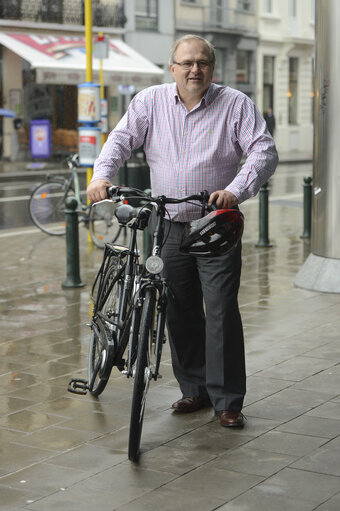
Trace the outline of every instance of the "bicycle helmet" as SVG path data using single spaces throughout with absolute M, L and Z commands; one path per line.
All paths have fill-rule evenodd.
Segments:
M 244 220 L 243 214 L 238 209 L 220 209 L 211 212 L 204 217 L 187 223 L 184 229 L 180 246 L 181 252 L 194 255 L 224 255 L 231 251 L 236 246 L 240 240 L 243 232 Z

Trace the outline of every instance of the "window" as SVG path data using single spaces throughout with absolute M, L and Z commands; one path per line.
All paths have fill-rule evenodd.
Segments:
M 263 63 L 263 112 L 267 112 L 268 108 L 273 108 L 274 96 L 274 67 L 275 57 L 269 56 L 264 56 Z
M 292 56 L 289 60 L 289 89 L 287 94 L 288 98 L 288 124 L 297 124 L 297 120 L 298 98 L 297 94 L 298 82 L 298 58 Z
M 297 15 L 297 5 L 296 0 L 290 0 L 290 16 L 292 17 L 296 17 Z
M 248 11 L 252 11 L 253 9 L 253 0 L 238 0 L 238 9 Z
M 135 12 L 136 30 L 158 30 L 158 4 L 157 0 L 136 0 L 135 5 Z
M 3 0 L 1 1 L 0 2 L 0 18 L 11 19 L 20 19 L 21 15 L 21 0 Z
M 224 49 L 219 48 L 215 48 L 216 60 L 215 68 L 214 71 L 213 80 L 215 83 L 222 84 L 224 83 L 224 73 L 226 53 Z
M 238 50 L 236 54 L 236 82 L 239 83 L 249 83 L 250 79 L 250 58 L 251 52 L 244 50 Z
M 267 14 L 272 14 L 273 12 L 273 0 L 264 0 L 264 12 Z
M 42 0 L 41 5 L 40 11 L 41 17 L 41 21 L 53 23 L 62 23 L 62 18 L 63 4 L 62 0 Z

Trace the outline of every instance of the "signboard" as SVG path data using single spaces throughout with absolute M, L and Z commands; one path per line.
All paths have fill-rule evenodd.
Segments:
M 52 151 L 52 142 L 51 125 L 49 120 L 45 119 L 39 120 L 33 120 L 30 122 L 29 137 L 29 144 L 31 156 L 33 158 L 50 158 Z
M 100 93 L 100 85 L 92 83 L 86 83 L 78 85 L 78 123 L 93 123 L 100 122 L 101 118 Z
M 93 166 L 94 161 L 98 156 L 100 152 L 101 148 L 101 127 L 78 127 L 79 143 L 79 162 L 81 166 Z
M 98 35 L 98 36 L 94 38 L 93 51 L 93 56 L 96 58 L 100 59 L 104 59 L 109 57 L 109 40 L 103 35 Z

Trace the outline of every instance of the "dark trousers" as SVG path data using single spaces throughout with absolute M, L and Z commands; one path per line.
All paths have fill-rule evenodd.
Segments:
M 216 411 L 221 410 L 241 410 L 246 389 L 245 365 L 243 331 L 237 297 L 240 283 L 241 265 L 241 244 L 230 253 L 224 256 L 213 257 L 184 255 L 178 252 L 184 224 L 167 221 L 166 232 L 168 236 L 162 254 L 165 263 L 164 274 L 169 280 L 170 288 L 167 316 L 167 323 L 172 357 L 173 371 L 184 397 L 195 396 L 209 397 Z

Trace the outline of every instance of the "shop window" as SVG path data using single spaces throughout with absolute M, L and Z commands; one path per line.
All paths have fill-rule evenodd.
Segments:
M 292 56 L 289 60 L 289 89 L 287 94 L 288 98 L 288 124 L 297 124 L 298 97 L 298 58 Z
M 236 56 L 236 68 L 237 66 L 236 75 L 236 82 L 239 83 L 249 83 L 250 79 L 250 59 L 251 53 L 250 51 L 242 50 L 238 50 Z
M 158 0 L 136 0 L 135 5 L 135 21 L 137 30 L 158 30 Z
M 274 66 L 275 58 L 271 56 L 264 56 L 263 61 L 263 111 L 266 112 L 269 107 L 273 109 L 274 95 Z

